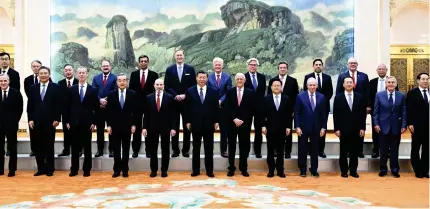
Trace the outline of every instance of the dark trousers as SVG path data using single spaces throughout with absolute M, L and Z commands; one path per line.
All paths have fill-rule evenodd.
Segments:
M 65 153 L 69 154 L 71 149 L 72 143 L 73 138 L 72 140 L 73 132 L 72 134 L 71 130 L 67 129 L 66 123 L 62 123 L 64 136 L 63 145 L 64 148 L 63 151 Z
M 228 169 L 232 171 L 236 171 L 235 162 L 235 156 L 236 150 L 237 136 L 239 139 L 239 169 L 242 173 L 243 172 L 247 171 L 248 165 L 247 160 L 249 155 L 250 149 L 250 131 L 251 129 L 249 125 L 245 127 L 243 123 L 242 126 L 238 127 L 232 126 L 229 127 L 228 135 L 228 154 L 229 165 Z
M 299 137 L 298 142 L 299 142 L 298 147 L 298 166 L 300 170 L 300 171 L 305 172 L 307 168 L 307 155 L 308 151 L 309 151 L 311 158 L 311 166 L 310 171 L 313 172 L 317 172 L 318 166 L 318 152 L 319 148 L 318 144 L 319 140 L 319 131 L 314 131 L 314 133 L 306 133 L 306 132 L 302 130 L 303 134 Z M 310 142 L 310 144 L 308 144 L 308 139 Z
M 291 155 L 292 149 L 292 134 L 291 134 L 285 137 L 285 150 L 284 154 L 286 154 Z M 293 124 L 292 120 L 290 124 L 291 126 L 289 127 L 293 127 L 292 124 Z
M 55 132 L 55 128 L 51 125 L 53 124 L 47 124 L 43 126 L 36 126 L 34 127 L 35 135 L 35 141 L 36 145 L 35 148 L 35 153 L 36 161 L 39 173 L 40 172 L 53 172 L 55 171 L 54 160 L 54 152 Z
M 376 129 L 372 128 L 372 135 L 373 149 L 373 153 L 379 153 L 380 149 L 379 140 L 379 134 L 374 130 Z M 373 123 L 373 119 L 371 123 L 373 128 L 374 127 L 376 126 Z
M 420 128 L 422 129 L 418 128 L 415 127 L 414 131 L 416 131 L 412 135 L 411 161 L 412 166 L 416 174 L 428 174 L 429 172 L 429 131 L 428 129 Z M 419 153 L 421 147 L 421 154 L 421 158 L 419 154 Z
M 384 134 L 380 133 L 379 135 L 380 153 L 380 167 L 381 171 L 388 171 L 387 165 L 388 151 L 390 154 L 390 166 L 391 172 L 399 172 L 399 167 L 398 154 L 400 138 L 400 134 L 396 135 L 389 131 L 388 134 Z
M 166 172 L 168 171 L 170 156 L 170 134 L 168 130 L 167 132 L 163 133 L 158 132 L 154 133 L 149 133 L 147 140 L 150 141 L 151 148 L 149 150 L 151 155 L 150 162 L 150 166 L 151 172 L 157 172 L 158 170 L 158 156 L 157 154 L 158 150 L 158 146 L 160 138 L 161 136 L 161 150 L 162 154 L 161 159 L 161 170 L 162 172 Z
M 30 145 L 31 151 L 32 152 L 34 153 L 36 148 L 35 138 L 36 136 L 35 137 L 35 132 L 33 128 L 32 130 L 29 126 Z
M 131 137 L 131 127 L 127 129 L 123 130 L 119 130 L 114 127 L 112 127 L 112 136 L 114 144 L 113 146 L 114 156 L 114 164 L 113 168 L 114 172 L 120 172 L 127 173 L 129 170 L 128 161 L 129 163 L 129 156 Z
M 255 133 L 254 140 L 254 153 L 257 154 L 261 154 L 262 138 L 262 126 L 259 122 L 258 124 L 256 117 L 254 115 L 254 135 Z
M 229 121 L 226 120 L 228 120 L 226 117 L 225 108 L 223 107 L 224 108 L 220 108 L 219 126 L 220 132 L 220 150 L 221 154 L 227 152 L 228 138 Z
M 178 113 L 175 118 L 177 126 L 175 128 L 177 134 L 171 139 L 172 141 L 172 149 L 174 153 L 180 153 L 179 144 L 179 133 L 180 116 L 184 117 L 183 116 L 186 110 L 184 102 L 183 101 L 178 103 Z M 188 153 L 190 149 L 190 145 L 191 131 L 186 128 L 186 124 L 185 123 L 184 118 L 182 118 L 183 137 L 183 142 L 182 153 Z
M 203 137 L 205 162 L 206 173 L 209 174 L 213 173 L 213 159 L 214 137 L 214 131 L 212 130 L 193 130 L 192 133 L 193 138 L 193 142 L 192 169 L 194 173 L 199 173 L 200 171 L 200 151 L 202 139 Z
M 355 174 L 357 173 L 358 161 L 359 147 L 360 139 L 359 130 L 355 131 L 357 132 L 349 132 L 351 133 L 341 131 L 340 142 L 340 150 L 339 163 L 340 169 L 342 174 L 347 174 L 349 169 L 350 174 Z M 347 154 L 349 153 L 350 155 L 349 164 L 348 162 L 348 158 Z
M 285 131 L 283 132 L 268 132 L 271 130 L 268 130 L 267 137 L 267 163 L 269 168 L 269 172 L 274 172 L 275 167 L 278 173 L 283 173 L 284 171 L 284 144 L 287 137 Z M 275 164 L 274 153 L 276 149 L 277 154 L 276 158 L 276 162 Z
M 139 153 L 140 149 L 141 149 L 142 135 L 140 130 L 142 130 L 142 123 L 138 123 L 136 126 L 136 131 L 133 135 L 132 147 L 133 153 Z M 145 139 L 145 153 L 149 153 L 150 151 L 149 142 L 150 141 Z
M 105 138 L 105 128 L 107 116 L 106 109 L 104 108 L 99 108 L 97 112 L 97 125 L 96 123 L 97 131 L 97 143 L 98 151 L 103 152 L 104 148 Z M 108 138 L 109 142 L 108 147 L 109 152 L 112 152 L 113 150 L 113 146 L 114 142 L 113 141 L 112 136 L 109 135 Z
M 9 163 L 8 165 L 9 171 L 16 171 L 17 169 L 17 130 L 13 131 L 7 130 L 0 128 L 0 173 L 4 173 L 5 149 L 4 144 L 5 146 L 5 138 L 7 138 L 7 149 L 9 152 Z
M 72 134 L 74 140 L 72 142 L 72 146 L 71 167 L 71 171 L 76 172 L 79 170 L 79 154 L 83 148 L 84 151 L 84 156 L 83 171 L 88 174 L 91 170 L 92 166 L 92 162 L 91 143 L 92 133 L 89 125 L 81 126 L 83 125 L 72 125 L 70 130 Z
M 318 136 L 319 137 L 319 141 L 318 145 L 319 149 L 318 151 L 321 153 L 322 151 L 323 153 L 325 149 L 326 135 L 326 131 L 322 137 Z M 326 113 L 326 118 L 328 118 L 330 110 L 330 108 L 328 105 Z

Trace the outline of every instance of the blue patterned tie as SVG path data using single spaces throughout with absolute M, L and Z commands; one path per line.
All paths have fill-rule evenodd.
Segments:
M 122 110 L 124 106 L 124 93 L 123 95 L 124 90 L 121 90 L 120 103 Z
M 252 80 L 253 84 L 252 82 L 254 90 L 255 92 L 257 89 L 257 85 L 258 87 L 257 82 L 255 77 L 255 73 L 253 74 L 252 75 Z
M 204 97 L 203 92 L 203 88 L 200 88 L 200 98 L 202 105 L 204 102 Z
M 429 104 L 429 103 L 427 95 L 427 90 L 423 90 L 424 97 L 425 103 L 427 106 L 428 108 Z
M 178 68 L 178 76 L 180 83 L 181 81 L 183 72 L 182 71 L 182 66 L 178 66 L 177 70 Z
M 389 106 L 392 111 L 393 109 L 393 104 L 394 104 L 392 95 L 394 94 L 392 93 L 390 93 L 389 100 Z
M 46 90 L 45 86 L 46 88 L 46 84 L 43 84 L 42 86 L 41 99 L 43 101 L 45 96 Z
M 313 99 L 314 94 L 312 92 L 310 96 L 310 101 L 313 112 L 315 109 L 315 103 Z
M 275 99 L 276 110 L 279 110 L 279 105 L 278 94 L 277 96 L 276 94 Z
M 349 93 L 348 96 L 348 104 L 351 111 L 352 111 L 352 99 L 351 95 L 353 94 Z
M 84 85 L 81 85 L 79 95 L 80 93 L 80 98 L 81 104 L 83 102 L 84 96 L 84 90 L 83 92 Z

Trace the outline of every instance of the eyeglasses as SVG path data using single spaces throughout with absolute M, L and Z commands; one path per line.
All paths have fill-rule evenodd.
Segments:
M 359 64 L 356 62 L 349 62 L 349 64 Z
M 250 66 L 257 66 L 257 64 L 247 64 Z
M 1 61 L 8 61 L 10 59 L 8 58 L 0 58 Z

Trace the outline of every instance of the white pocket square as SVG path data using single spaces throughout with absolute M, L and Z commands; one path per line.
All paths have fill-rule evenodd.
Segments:
M 186 75 L 186 76 L 191 74 L 188 74 L 190 73 L 184 75 Z

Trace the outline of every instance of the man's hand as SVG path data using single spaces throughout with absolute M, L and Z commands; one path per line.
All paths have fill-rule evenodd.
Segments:
M 54 129 L 55 128 L 59 125 L 59 122 L 58 121 L 54 121 L 52 125 L 53 125 Z
M 179 94 L 181 95 L 177 95 L 175 98 L 175 100 L 180 101 L 178 102 L 185 100 L 185 96 L 186 98 L 185 94 Z
M 70 129 L 70 124 L 68 123 L 66 123 L 66 126 L 69 131 Z
M 401 128 L 401 134 L 403 134 L 406 130 L 406 128 Z
M 173 137 L 176 135 L 176 130 L 172 129 L 170 132 L 170 136 Z
M 335 132 L 335 134 L 338 138 L 339 137 L 341 136 L 341 132 L 339 130 Z
M 325 132 L 325 129 L 321 129 L 320 133 L 320 137 L 324 136 Z
M 215 123 L 214 126 L 215 130 L 217 130 L 219 126 L 219 123 Z
M 191 123 L 187 123 L 186 126 L 187 129 L 190 130 L 191 130 Z
M 147 137 L 147 129 L 142 129 L 142 135 L 145 137 Z
M 412 134 L 414 133 L 414 126 L 413 125 L 409 125 L 408 127 Z
M 107 102 L 106 98 L 101 98 L 99 101 L 100 104 L 104 106 L 108 105 L 107 104 Z
M 292 129 L 288 128 L 286 130 L 286 136 L 289 136 L 291 132 L 291 130 Z
M 243 123 L 243 121 L 237 118 L 236 118 L 233 120 L 236 126 L 236 127 L 240 127 Z
M 265 136 L 267 134 L 267 130 L 266 127 L 262 127 L 262 132 Z
M 365 134 L 365 130 L 360 130 L 360 137 L 363 137 Z
M 134 134 L 136 130 L 136 126 L 133 125 L 131 128 L 131 133 Z
M 302 136 L 303 132 L 302 132 L 301 128 L 297 127 L 299 128 L 296 128 L 296 132 L 299 137 Z
M 109 135 L 112 135 L 112 130 L 111 126 L 108 126 L 107 129 Z
M 94 123 L 93 125 L 92 123 L 90 127 L 91 131 L 94 131 L 95 127 Z
M 381 129 L 379 128 L 381 127 L 377 125 L 377 126 L 374 127 L 375 131 L 379 134 L 379 133 Z

